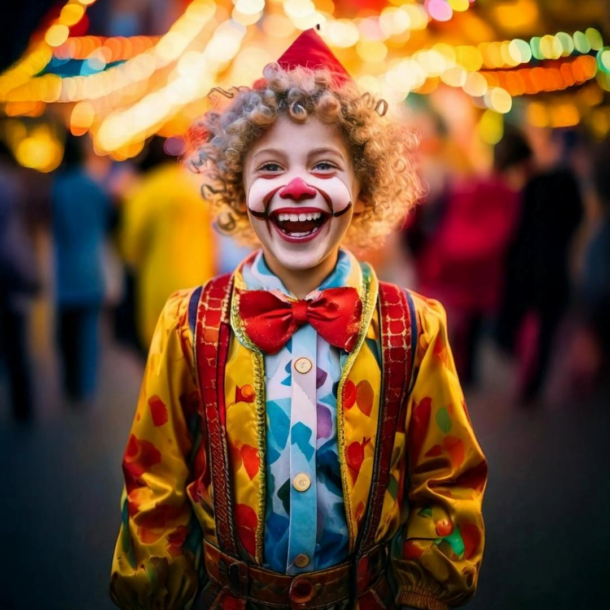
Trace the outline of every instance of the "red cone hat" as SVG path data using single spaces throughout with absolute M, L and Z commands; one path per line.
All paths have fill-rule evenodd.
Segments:
M 333 76 L 333 79 L 336 85 L 341 85 L 352 80 L 348 72 L 334 55 L 330 49 L 314 29 L 310 29 L 301 33 L 298 37 L 279 59 L 277 63 L 286 70 L 291 70 L 299 66 L 305 67 L 311 69 L 328 69 Z

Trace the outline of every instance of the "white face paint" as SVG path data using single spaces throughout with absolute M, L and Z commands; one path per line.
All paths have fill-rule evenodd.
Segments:
M 349 154 L 336 125 L 326 124 L 311 116 L 305 124 L 298 124 L 283 116 L 253 145 L 245 159 L 244 179 L 248 211 L 253 228 L 263 247 L 266 257 L 270 257 L 284 269 L 303 270 L 316 267 L 336 251 L 350 224 L 353 214 L 353 207 L 358 197 L 359 188 Z

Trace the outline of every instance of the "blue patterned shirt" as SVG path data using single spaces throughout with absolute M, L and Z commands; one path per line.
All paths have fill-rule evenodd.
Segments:
M 265 522 L 264 567 L 274 571 L 293 575 L 330 567 L 346 560 L 349 542 L 342 488 L 337 435 L 337 391 L 341 370 L 348 353 L 329 344 L 307 323 L 297 330 L 282 350 L 276 355 L 264 355 L 267 423 L 267 496 Z M 252 262 L 243 267 L 243 277 L 248 289 L 278 291 L 287 296 L 294 297 L 266 265 L 263 255 L 260 251 Z M 359 287 L 361 278 L 360 267 L 355 257 L 341 249 L 335 269 L 320 285 L 319 290 L 346 286 Z

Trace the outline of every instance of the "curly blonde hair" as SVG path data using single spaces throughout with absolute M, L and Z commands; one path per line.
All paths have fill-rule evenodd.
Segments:
M 298 67 L 288 72 L 276 64 L 269 64 L 264 71 L 264 78 L 252 87 L 237 87 L 227 91 L 215 90 L 234 100 L 224 112 L 210 111 L 189 129 L 187 163 L 193 171 L 203 174 L 202 195 L 213 207 L 221 230 L 235 234 L 242 242 L 251 243 L 255 239 L 245 209 L 245 196 L 243 178 L 243 164 L 249 147 L 283 115 L 298 123 L 303 123 L 312 115 L 324 122 L 337 124 L 347 145 L 361 189 L 360 198 L 365 205 L 365 212 L 354 216 L 345 241 L 358 250 L 378 245 L 391 230 L 400 224 L 421 195 L 422 190 L 416 167 L 418 137 L 403 124 L 383 119 L 388 107 L 385 101 L 376 99 L 368 93 L 361 94 L 352 81 L 337 86 L 330 71 Z

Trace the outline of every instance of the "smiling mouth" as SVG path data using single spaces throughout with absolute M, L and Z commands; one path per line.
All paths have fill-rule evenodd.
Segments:
M 295 240 L 306 240 L 315 236 L 328 221 L 332 215 L 317 208 L 301 208 L 284 208 L 273 211 L 268 217 L 273 225 L 277 229 L 281 236 L 290 241 Z

